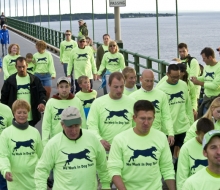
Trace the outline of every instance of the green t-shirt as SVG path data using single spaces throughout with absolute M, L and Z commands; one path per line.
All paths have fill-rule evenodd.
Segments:
M 170 109 L 172 121 L 173 121 L 174 133 L 175 135 L 183 133 L 187 131 L 192 123 L 194 122 L 194 118 L 193 114 L 192 107 L 188 92 L 188 88 L 185 82 L 179 80 L 177 84 L 174 85 L 170 84 L 166 81 L 165 81 L 158 86 L 156 87 L 160 90 L 166 93 L 167 96 Z M 165 133 L 167 134 L 166 130 Z M 161 129 L 164 130 L 166 129 Z
M 111 73 L 114 72 L 123 70 L 125 67 L 125 65 L 124 56 L 119 52 L 113 54 L 109 52 L 106 52 L 103 56 L 102 60 L 98 73 L 98 75 L 101 75 L 104 69 L 105 69 L 111 72 Z
M 99 141 L 100 140 L 105 140 L 109 142 L 111 144 L 114 137 L 121 132 L 133 127 L 134 126 L 133 119 L 133 108 L 135 101 L 135 100 L 131 98 L 126 95 L 123 95 L 122 98 L 118 99 L 119 100 L 114 100 L 110 98 L 109 94 L 107 94 L 103 96 L 96 99 L 93 103 L 90 109 L 90 111 L 87 119 L 87 123 L 88 129 L 90 129 L 95 134 Z
M 92 92 L 85 93 L 81 91 L 77 92 L 75 96 L 79 98 L 82 102 L 84 108 L 90 108 L 93 102 L 96 98 L 97 96 L 97 91 L 95 90 L 90 91 Z
M 188 69 L 186 70 L 188 74 L 189 79 L 190 81 L 190 78 L 194 76 L 194 77 L 198 77 L 199 76 L 201 71 L 200 72 L 200 67 L 198 61 L 196 59 L 192 59 L 190 63 L 190 67 L 187 61 L 186 67 Z M 197 97 L 197 99 L 199 99 L 201 87 L 200 85 L 195 85 L 195 89 Z M 185 60 L 181 60 L 181 62 L 186 62 L 186 58 Z
M 218 176 L 212 173 L 207 169 L 209 168 L 203 168 L 195 174 L 188 178 L 185 182 L 182 189 L 185 190 L 219 190 L 220 188 L 220 176 Z
M 97 190 L 97 184 L 96 171 L 98 171 L 98 175 L 103 189 L 110 189 L 110 179 L 107 171 L 106 154 L 104 148 L 94 135 L 90 131 L 86 130 L 82 130 L 82 135 L 79 139 L 75 140 L 70 140 L 61 132 L 55 136 L 49 141 L 45 147 L 42 155 L 36 167 L 35 176 L 36 190 L 46 189 L 47 185 L 46 186 L 47 179 L 52 168 L 53 170 L 54 178 L 54 182 L 53 189 L 58 190 L 87 190 L 85 189 L 93 190 Z
M 136 84 L 133 88 L 129 88 L 125 87 L 124 88 L 123 94 L 128 95 L 129 95 L 136 91 L 137 89 Z
M 66 63 L 70 62 L 69 61 L 71 50 L 75 48 L 76 46 L 77 48 L 77 44 L 76 41 L 72 40 L 68 41 L 65 40 L 61 42 L 60 45 L 60 62 Z
M 12 125 L 5 129 L 4 129 L 0 137 L 0 142 L 1 146 L 0 151 L 0 170 L 3 176 L 5 176 L 6 172 L 11 172 L 13 177 L 13 182 L 7 182 L 8 189 L 15 190 L 13 189 L 26 190 L 35 189 L 34 175 L 35 171 L 35 167 L 42 153 L 42 144 L 40 135 L 37 129 L 33 128 L 32 126 L 28 126 L 28 128 L 24 130 L 19 129 Z
M 173 125 L 170 113 L 170 110 L 166 94 L 160 90 L 155 88 L 150 91 L 148 91 L 144 90 L 141 86 L 141 88 L 135 92 L 134 92 L 128 97 L 131 97 L 135 99 L 136 100 L 146 100 L 151 101 L 155 108 L 155 118 L 152 127 L 161 131 L 162 123 L 166 129 L 167 129 L 169 137 L 174 135 Z
M 108 52 L 108 46 L 107 46 L 103 44 L 102 46 L 104 51 L 104 53 Z
M 3 130 L 12 124 L 13 115 L 11 110 L 8 106 L 1 103 L 0 104 L 0 111 L 1 109 L 0 114 L 0 134 L 1 134 Z
M 32 62 L 28 63 L 27 73 L 28 72 L 32 74 L 36 73 L 35 72 L 35 64 Z
M 42 139 L 43 145 L 44 147 L 50 138 L 51 138 L 63 130 L 61 125 L 60 123 L 61 117 L 60 117 L 63 110 L 68 107 L 71 106 L 73 106 L 77 108 L 80 112 L 82 119 L 82 123 L 81 127 L 84 128 L 88 128 L 86 127 L 86 123 L 85 114 L 82 105 L 82 104 L 78 97 L 74 97 L 73 99 L 63 100 L 53 98 L 49 99 L 47 103 L 45 108 L 43 120 L 42 125 Z
M 73 68 L 74 66 L 74 78 L 77 79 L 81 76 L 84 75 L 89 77 L 89 79 L 93 79 L 93 74 L 97 74 L 97 70 L 95 62 L 93 53 L 90 47 L 86 45 L 84 49 L 80 49 L 79 47 L 74 48 L 71 52 L 70 54 L 70 58 L 67 70 L 67 75 L 70 75 Z
M 5 80 L 11 75 L 17 72 L 17 70 L 15 66 L 16 60 L 19 56 L 20 58 L 20 55 L 16 55 L 12 56 L 9 54 L 7 54 L 3 59 L 3 65 L 2 69 L 3 67 L 4 76 L 4 80 Z
M 187 84 L 189 95 L 191 101 L 192 107 L 195 111 L 196 110 L 198 109 L 197 96 L 195 88 L 195 86 L 189 79 Z M 162 83 L 168 79 L 168 76 L 167 75 L 165 76 L 158 82 L 156 86 L 159 87 Z
M 30 87 L 30 77 L 28 73 L 25 77 L 21 77 L 18 75 L 16 75 L 17 87 L 17 99 L 26 100 L 31 106 L 31 102 Z M 28 114 L 28 121 L 30 121 L 34 118 L 32 116 L 32 112 L 30 109 L 30 112 Z
M 185 143 L 189 140 L 197 136 L 195 132 L 196 131 L 197 131 L 196 125 L 197 125 L 198 120 L 196 120 L 191 126 L 186 133 L 185 140 L 184 138 L 184 143 Z M 219 120 L 214 123 L 214 127 L 216 130 L 220 130 L 220 120 Z
M 172 157 L 166 136 L 161 132 L 151 127 L 149 134 L 145 136 L 140 136 L 135 133 L 133 129 L 129 129 L 119 134 L 114 138 L 109 155 L 108 160 L 108 168 L 109 174 L 111 178 L 116 175 L 121 176 L 127 190 L 162 190 L 162 184 L 161 179 L 163 175 L 164 180 L 175 179 L 175 173 L 173 168 Z
M 204 82 L 204 92 L 207 97 L 216 96 L 218 96 L 220 93 L 220 63 L 219 61 L 216 65 L 212 66 L 207 65 L 204 67 L 203 76 L 198 77 L 198 81 L 199 80 L 203 82 Z
M 180 152 L 178 158 L 178 165 L 177 169 L 176 182 L 177 190 L 184 190 L 182 187 L 186 179 L 208 165 L 208 161 L 206 157 L 204 157 L 203 153 L 203 149 L 202 144 L 199 143 L 196 139 L 195 137 L 187 142 L 181 147 Z
M 38 52 L 33 55 L 33 57 L 35 61 L 35 73 L 50 73 L 51 77 L 56 77 L 56 72 L 55 70 L 53 58 L 50 52 L 46 51 L 42 54 Z

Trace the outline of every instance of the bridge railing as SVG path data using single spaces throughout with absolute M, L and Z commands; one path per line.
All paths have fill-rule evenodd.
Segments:
M 166 67 L 170 64 L 162 60 L 153 58 L 149 56 L 145 56 L 125 49 L 120 49 L 120 52 L 124 55 L 125 61 L 126 66 L 132 66 L 136 71 L 138 78 L 137 76 L 137 80 L 138 84 L 140 82 L 139 77 L 140 76 L 143 69 L 151 69 L 155 74 L 155 82 L 158 82 L 166 73 Z M 60 47 L 60 43 L 65 39 L 65 34 L 62 32 L 51 29 L 34 24 L 26 22 L 12 18 L 7 18 L 7 22 L 9 26 L 13 28 L 31 36 L 37 39 L 43 40 L 52 46 L 56 48 L 56 49 Z M 95 43 L 98 48 L 98 46 L 103 45 L 102 44 L 98 42 L 94 42 L 94 45 Z M 77 40 L 77 36 L 72 35 L 72 40 Z

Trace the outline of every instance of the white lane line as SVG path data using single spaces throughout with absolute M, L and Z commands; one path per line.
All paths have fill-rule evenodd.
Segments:
M 36 44 L 31 41 L 16 33 L 10 30 L 10 32 L 11 32 L 20 37 L 21 38 L 22 38 L 27 41 L 33 45 L 34 45 Z M 50 51 L 49 51 L 52 55 L 59 59 L 60 59 L 60 57 L 52 52 Z M 48 50 L 47 49 L 47 51 L 48 51 Z

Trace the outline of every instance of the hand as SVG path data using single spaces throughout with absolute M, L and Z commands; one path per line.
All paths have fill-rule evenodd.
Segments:
M 0 69 L 0 73 L 2 71 L 1 67 Z
M 107 152 L 108 151 L 109 151 L 111 146 L 108 142 L 104 140 L 100 140 L 100 141 Z
M 197 111 L 193 109 L 194 120 L 196 121 L 198 113 Z
M 167 138 L 169 145 L 170 146 L 174 145 L 175 140 L 174 137 L 175 136 L 168 136 L 168 140 Z
M 9 181 L 13 181 L 13 178 L 11 172 L 6 172 L 5 177 L 6 180 Z
M 45 108 L 45 105 L 41 103 L 42 104 L 39 104 L 37 108 L 39 112 L 44 112 Z
M 102 78 L 100 75 L 97 75 L 97 78 L 98 80 Z
M 51 79 L 55 79 L 55 77 L 51 77 Z
M 93 77 L 94 81 L 97 80 L 97 75 L 95 74 L 93 74 Z

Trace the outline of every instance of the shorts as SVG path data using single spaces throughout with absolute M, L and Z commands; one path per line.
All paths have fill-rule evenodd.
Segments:
M 170 146 L 171 149 L 172 154 L 174 151 L 174 147 L 176 146 L 180 148 L 182 147 L 184 141 L 185 135 L 186 137 L 186 132 L 183 133 L 175 135 L 174 136 L 175 141 L 173 146 L 171 148 Z
M 52 82 L 51 75 L 50 73 L 35 73 L 34 75 L 38 77 L 40 80 L 43 86 L 50 87 L 52 86 Z

